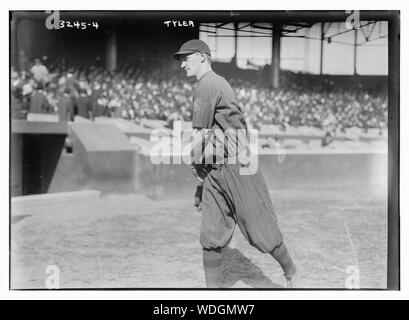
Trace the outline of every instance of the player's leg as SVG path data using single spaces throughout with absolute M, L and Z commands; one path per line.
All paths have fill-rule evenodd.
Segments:
M 287 286 L 292 286 L 292 281 L 297 271 L 296 266 L 289 253 L 284 241 L 280 241 L 282 242 L 274 248 L 270 253 L 273 257 L 280 265 L 284 272 L 284 276 L 287 280 Z M 264 179 L 261 173 L 262 172 L 258 172 L 256 177 L 258 181 L 258 185 L 263 196 L 263 200 L 266 204 L 267 209 L 275 216 L 274 210 L 270 195 Z
M 284 276 L 287 280 L 287 286 L 292 288 L 293 284 L 292 282 L 297 270 L 296 266 L 291 257 L 286 247 L 284 242 L 281 242 L 278 246 L 273 249 L 270 253 L 274 258 L 280 265 L 284 272 Z
M 265 253 L 268 253 L 281 244 L 283 237 L 281 232 L 278 226 L 277 221 L 269 194 L 263 186 L 264 180 L 257 175 L 240 175 L 239 166 L 227 166 L 223 171 L 223 179 L 220 179 L 222 188 L 225 192 L 227 200 L 234 209 L 234 217 L 241 231 L 250 244 Z
M 218 178 L 219 172 L 214 169 L 206 178 L 203 185 L 202 202 L 201 206 L 202 210 L 202 216 L 200 238 L 200 242 L 203 248 L 203 262 L 206 284 L 207 287 L 221 287 L 221 269 L 223 249 L 230 241 L 234 232 L 235 222 L 230 209 L 225 200 L 221 190 L 218 185 Z
M 283 241 L 283 237 L 278 225 L 273 206 L 267 187 L 261 173 L 245 176 L 241 176 L 239 172 L 239 168 L 234 166 L 228 166 L 225 171 L 225 184 L 224 189 L 228 191 L 227 196 L 233 204 L 235 211 L 235 218 L 241 231 L 250 244 L 259 250 L 264 253 L 270 253 L 281 266 L 287 280 L 292 279 L 296 272 L 296 267 Z
M 217 288 L 221 286 L 221 274 L 222 252 L 222 248 L 210 249 L 203 248 L 203 263 L 206 285 L 206 287 L 211 288 Z

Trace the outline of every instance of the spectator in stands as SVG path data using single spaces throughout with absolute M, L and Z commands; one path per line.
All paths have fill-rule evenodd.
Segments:
M 75 108 L 75 115 L 77 115 L 87 119 L 92 119 L 93 121 L 93 117 L 92 106 L 90 98 L 87 94 L 87 93 L 86 89 L 80 89 L 79 97 L 76 99 Z
M 64 86 L 69 89 L 71 98 L 72 98 L 74 103 L 79 96 L 79 84 L 72 70 L 69 71 L 64 79 L 63 86 Z
M 74 108 L 72 100 L 70 96 L 70 93 L 68 88 L 66 88 L 60 95 L 57 103 L 58 109 L 59 121 L 73 121 L 73 114 L 74 114 L 73 110 Z
M 11 114 L 12 118 L 24 118 L 22 115 L 23 110 L 22 100 L 18 98 L 21 94 L 21 88 L 16 88 L 18 89 L 13 90 L 11 94 Z
M 34 90 L 31 96 L 29 112 L 32 113 L 48 113 L 50 112 L 52 108 L 47 99 L 47 97 L 44 90 L 42 85 L 38 83 L 36 90 Z
M 102 89 L 101 86 L 98 81 L 94 81 L 93 85 L 91 89 L 90 99 L 92 108 L 92 110 L 94 117 L 104 116 L 105 112 L 104 108 L 98 103 L 98 99 L 99 99 L 102 93 Z
M 131 63 L 130 61 L 119 63 L 117 70 L 113 72 L 106 70 L 99 64 L 84 66 L 73 64 L 63 59 L 49 61 L 49 84 L 46 91 L 47 99 L 52 108 L 57 110 L 57 90 L 68 88 L 73 103 L 76 104 L 82 90 L 81 98 L 88 98 L 91 104 L 92 114 L 96 116 L 105 116 L 122 117 L 131 121 L 139 121 L 140 118 L 161 119 L 170 123 L 176 119 L 191 120 L 192 104 L 188 98 L 193 88 L 192 84 L 181 76 L 179 69 L 164 68 L 165 63 L 160 62 L 148 64 L 139 59 Z M 332 136 L 351 127 L 368 128 L 378 128 L 381 132 L 387 128 L 387 93 L 364 90 L 358 85 L 345 88 L 335 85 L 333 81 L 324 77 L 311 76 L 293 76 L 289 81 L 283 76 L 281 89 L 272 89 L 259 82 L 250 82 L 239 78 L 229 79 L 235 91 L 239 103 L 251 126 L 257 128 L 264 124 L 278 125 L 282 132 L 293 126 L 304 126 L 320 128 Z M 12 72 L 11 90 L 21 90 L 13 98 L 12 103 L 18 109 L 30 103 L 31 93 L 34 89 L 35 81 L 22 72 Z
M 30 71 L 31 71 L 33 77 L 36 82 L 42 85 L 46 83 L 48 81 L 48 77 L 49 73 L 48 69 L 44 66 L 39 58 L 36 58 L 33 66 Z

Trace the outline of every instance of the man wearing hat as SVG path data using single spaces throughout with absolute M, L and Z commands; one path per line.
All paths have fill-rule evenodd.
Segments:
M 248 242 L 262 252 L 271 254 L 282 268 L 287 282 L 287 287 L 293 287 L 293 279 L 296 272 L 296 266 L 291 258 L 283 241 L 283 237 L 278 226 L 271 199 L 263 177 L 259 171 L 249 175 L 242 175 L 240 169 L 245 165 L 240 163 L 228 161 L 233 155 L 236 159 L 240 153 L 247 151 L 248 145 L 239 139 L 232 137 L 231 132 L 236 132 L 240 130 L 247 132 L 246 122 L 232 88 L 225 79 L 211 70 L 211 53 L 207 44 L 203 41 L 195 39 L 183 44 L 178 52 L 174 54 L 174 58 L 180 61 L 181 67 L 188 77 L 195 77 L 197 81 L 193 100 L 194 104 L 192 124 L 193 128 L 192 141 L 192 162 L 193 171 L 200 181 L 195 197 L 195 204 L 202 212 L 200 242 L 203 248 L 203 262 L 207 287 L 221 287 L 221 263 L 223 250 L 230 242 L 237 224 Z M 216 147 L 215 132 L 222 132 L 224 136 L 222 149 Z M 213 152 L 209 157 L 207 151 L 210 143 L 213 147 Z

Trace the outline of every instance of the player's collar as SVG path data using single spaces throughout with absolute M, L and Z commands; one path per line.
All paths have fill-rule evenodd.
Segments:
M 205 78 L 205 76 L 213 72 L 213 70 L 208 70 L 210 71 L 207 71 L 200 77 L 198 81 L 200 82 L 201 80 Z

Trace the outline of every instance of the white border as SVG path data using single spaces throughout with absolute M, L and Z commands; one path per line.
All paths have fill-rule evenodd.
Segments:
M 267 1 L 259 3 L 252 1 L 213 1 L 158 1 L 143 5 L 134 1 L 99 2 L 98 7 L 88 5 L 84 5 L 84 1 L 75 0 L 57 3 L 49 0 L 32 2 L 26 1 L 6 1 L 1 3 L 1 26 L 0 30 L 2 47 L 1 54 L 1 72 L 2 122 L 0 126 L 0 136 L 1 150 L 4 155 L 0 160 L 1 170 L 3 178 L 0 185 L 1 208 L 0 223 L 1 228 L 0 235 L 0 299 L 147 299 L 151 300 L 162 299 L 230 299 L 234 300 L 247 299 L 272 299 L 276 300 L 291 299 L 409 299 L 408 275 L 404 271 L 409 270 L 408 257 L 408 233 L 409 228 L 407 215 L 408 209 L 408 197 L 401 196 L 400 206 L 401 226 L 401 291 L 270 291 L 141 291 L 8 291 L 9 264 L 8 199 L 8 158 L 6 154 L 9 136 L 8 113 L 9 64 L 8 41 L 9 37 L 8 10 L 51 10 L 55 9 L 66 10 L 196 10 L 325 10 L 353 9 L 386 10 L 401 10 L 401 88 L 407 90 L 401 90 L 401 153 L 400 164 L 401 176 L 400 181 L 401 195 L 407 195 L 409 191 L 408 184 L 408 170 L 407 165 L 409 161 L 408 152 L 408 95 L 408 60 L 404 58 L 409 53 L 408 42 L 408 10 L 404 7 L 404 2 L 395 0 L 383 1 L 364 1 L 360 0 L 350 1 L 347 6 L 344 2 L 312 1 L 291 1 L 279 2 Z

